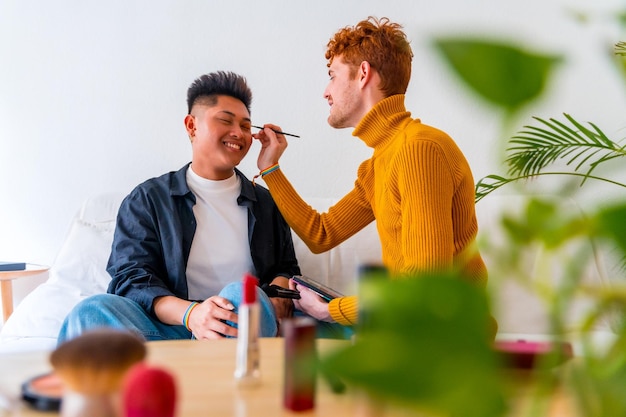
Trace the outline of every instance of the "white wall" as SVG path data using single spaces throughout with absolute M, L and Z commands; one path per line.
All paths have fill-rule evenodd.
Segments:
M 351 187 L 359 162 L 369 156 L 369 150 L 347 130 L 335 131 L 326 125 L 327 105 L 321 96 L 328 78 L 324 54 L 326 42 L 336 30 L 371 15 L 386 16 L 403 24 L 415 50 L 414 73 L 406 104 L 415 117 L 451 133 L 467 156 L 477 179 L 498 169 L 499 114 L 468 97 L 428 44 L 434 35 L 466 33 L 485 34 L 521 42 L 541 51 L 567 53 L 568 60 L 547 99 L 529 110 L 521 124 L 528 122 L 530 114 L 553 118 L 567 112 L 623 136 L 625 93 L 603 54 L 621 35 L 608 14 L 622 2 L 615 0 L 576 1 L 558 0 L 384 0 L 253 1 L 169 0 L 0 0 L 0 259 L 52 264 L 72 218 L 84 198 L 98 192 L 116 190 L 128 191 L 142 180 L 181 167 L 191 156 L 183 126 L 186 88 L 198 75 L 220 69 L 236 71 L 246 76 L 254 92 L 252 111 L 254 124 L 273 122 L 303 137 L 293 140 L 280 164 L 302 194 L 311 197 L 339 197 Z M 256 174 L 256 145 L 240 168 L 249 176 Z M 592 19 L 584 25 L 572 18 L 572 11 L 590 12 Z M 20 288 L 31 284 L 17 283 L 16 296 L 21 297 Z

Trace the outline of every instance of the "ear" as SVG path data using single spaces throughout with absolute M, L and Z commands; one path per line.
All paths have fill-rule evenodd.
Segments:
M 195 124 L 195 117 L 190 114 L 189 114 L 185 117 L 184 121 L 185 127 L 187 131 L 189 137 L 192 138 L 195 134 L 196 127 Z
M 357 73 L 357 78 L 363 88 L 365 86 L 372 81 L 373 71 L 369 62 L 367 61 L 362 61 L 359 66 Z

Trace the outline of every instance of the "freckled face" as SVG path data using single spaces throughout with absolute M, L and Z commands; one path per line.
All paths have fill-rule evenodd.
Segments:
M 355 127 L 358 123 L 361 117 L 361 99 L 359 85 L 356 75 L 352 74 L 354 68 L 342 61 L 341 57 L 335 57 L 332 62 L 329 68 L 329 82 L 324 92 L 324 96 L 330 106 L 330 113 L 327 120 L 330 126 L 337 128 Z
M 250 149 L 252 141 L 250 115 L 245 105 L 239 100 L 229 96 L 219 96 L 215 105 L 199 104 L 193 106 L 191 113 L 185 119 L 185 124 L 192 143 L 192 163 L 194 172 L 207 179 L 219 180 L 228 178 L 233 175 L 234 169 L 241 161 Z

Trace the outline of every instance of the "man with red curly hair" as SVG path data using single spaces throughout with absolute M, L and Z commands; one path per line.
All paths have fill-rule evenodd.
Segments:
M 370 17 L 353 26 L 340 29 L 328 42 L 326 56 L 330 80 L 323 95 L 330 106 L 328 122 L 334 129 L 354 127 L 353 134 L 374 150 L 372 156 L 360 164 L 353 189 L 325 213 L 320 214 L 300 198 L 278 165 L 278 160 L 287 147 L 285 137 L 275 132 L 280 126 L 268 124 L 259 133 L 252 135 L 263 144 L 258 160 L 258 166 L 271 194 L 288 223 L 314 253 L 324 252 L 338 245 L 375 220 L 381 243 L 383 263 L 393 277 L 454 270 L 470 281 L 484 288 L 487 278 L 486 266 L 473 244 L 477 234 L 473 176 L 465 157 L 454 141 L 444 132 L 414 119 L 404 106 L 405 95 L 411 74 L 412 50 L 402 27 L 386 18 L 378 19 Z M 357 321 L 357 297 L 351 296 L 336 299 L 327 304 L 304 288 L 298 287 L 302 298 L 295 302 L 296 307 L 321 320 L 350 325 Z

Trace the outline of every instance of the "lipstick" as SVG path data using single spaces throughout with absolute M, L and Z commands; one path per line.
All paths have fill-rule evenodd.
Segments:
M 260 381 L 260 368 L 259 360 L 260 356 L 259 347 L 259 335 L 260 317 L 259 304 L 257 298 L 256 288 L 258 285 L 258 279 L 247 273 L 243 279 L 243 293 L 242 302 L 239 308 L 238 317 L 238 337 L 237 346 L 236 369 L 234 375 L 239 386 L 251 386 L 258 385 Z

